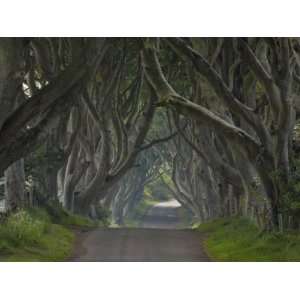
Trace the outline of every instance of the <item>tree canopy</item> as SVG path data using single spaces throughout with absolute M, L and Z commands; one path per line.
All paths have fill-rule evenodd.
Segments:
M 0 170 L 5 179 L 6 203 L 9 210 L 40 203 L 59 202 L 67 209 L 80 214 L 94 216 L 103 208 L 110 210 L 116 222 L 122 223 L 124 218 L 142 198 L 145 186 L 156 181 L 166 189 L 169 196 L 175 198 L 201 221 L 232 215 L 242 215 L 251 218 L 265 229 L 299 227 L 300 204 L 298 195 L 299 151 L 299 122 L 300 44 L 298 38 L 0 38 Z

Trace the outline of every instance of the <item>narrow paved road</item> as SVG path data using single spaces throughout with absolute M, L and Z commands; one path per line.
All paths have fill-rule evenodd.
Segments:
M 178 204 L 175 200 L 161 203 L 150 209 L 141 224 L 141 228 L 117 228 L 97 229 L 92 231 L 80 233 L 77 241 L 77 245 L 75 251 L 72 261 L 187 261 L 207 261 L 209 260 L 203 249 L 202 244 L 203 238 L 200 233 L 187 229 L 179 229 L 181 224 L 177 214 Z
M 163 202 L 157 204 L 151 208 L 143 219 L 140 225 L 141 227 L 146 228 L 170 229 L 177 229 L 182 228 L 181 221 L 178 215 L 178 209 L 180 205 L 175 199 L 171 199 L 171 200 Z

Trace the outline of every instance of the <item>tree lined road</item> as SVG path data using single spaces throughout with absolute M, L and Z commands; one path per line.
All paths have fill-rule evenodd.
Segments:
M 183 227 L 180 219 L 178 215 L 178 208 L 180 208 L 180 204 L 174 199 L 159 203 L 153 206 L 148 212 L 143 219 L 140 226 L 144 228 L 174 229 L 178 229 Z
M 194 231 L 189 229 L 177 229 L 180 225 L 180 221 L 177 214 L 178 205 L 176 201 L 168 201 L 154 206 L 145 217 L 141 225 L 144 228 L 119 228 L 97 229 L 91 232 L 81 233 L 77 242 L 77 247 L 72 261 L 209 261 L 201 244 L 203 239 L 200 233 Z

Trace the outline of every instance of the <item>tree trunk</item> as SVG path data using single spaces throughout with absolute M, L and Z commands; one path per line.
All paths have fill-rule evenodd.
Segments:
M 13 211 L 19 208 L 25 208 L 27 205 L 27 201 L 25 191 L 25 178 L 24 165 L 24 161 L 25 160 L 21 159 L 10 166 L 5 172 L 5 205 L 8 210 Z

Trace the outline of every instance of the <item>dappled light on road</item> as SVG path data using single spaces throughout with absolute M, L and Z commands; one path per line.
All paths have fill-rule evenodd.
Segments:
M 181 227 L 181 223 L 180 219 L 178 215 L 178 210 L 181 206 L 179 202 L 174 199 L 158 203 L 151 208 L 142 220 L 141 227 L 146 228 L 150 228 L 173 229 L 177 229 Z

